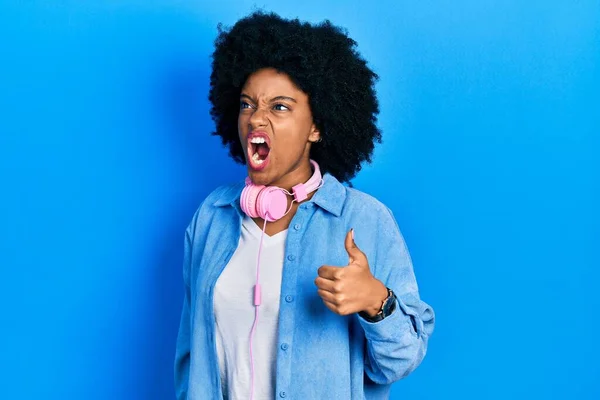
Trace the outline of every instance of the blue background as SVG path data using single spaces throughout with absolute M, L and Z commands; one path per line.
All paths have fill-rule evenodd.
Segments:
M 347 29 L 380 77 L 378 85 L 384 143 L 377 148 L 374 161 L 352 183 L 391 206 L 409 245 L 423 298 L 435 308 L 438 322 L 425 361 L 411 376 L 393 385 L 393 399 L 600 399 L 599 295 L 599 249 L 600 9 L 598 1 L 379 1 L 374 6 L 362 1 L 325 2 L 320 0 L 299 2 L 264 1 L 255 5 L 313 22 L 328 18 Z M 216 186 L 243 177 L 244 169 L 232 163 L 212 131 L 207 98 L 210 56 L 218 22 L 230 25 L 255 8 L 253 1 L 126 1 L 0 2 L 0 102 L 1 242 L 0 399 L 172 399 L 172 365 L 182 293 L 181 266 L 184 230 L 200 201 Z

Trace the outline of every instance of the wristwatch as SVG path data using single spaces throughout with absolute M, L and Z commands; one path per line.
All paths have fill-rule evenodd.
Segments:
M 378 322 L 382 320 L 388 316 L 392 314 L 395 309 L 396 305 L 396 296 L 393 291 L 389 288 L 387 288 L 388 292 L 388 297 L 384 301 L 379 311 L 375 316 L 371 317 L 364 311 L 359 312 L 359 315 L 366 320 L 370 322 Z

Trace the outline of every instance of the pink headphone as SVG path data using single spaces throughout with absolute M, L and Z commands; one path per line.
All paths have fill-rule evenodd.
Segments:
M 308 194 L 318 189 L 322 183 L 322 176 L 318 165 L 315 161 L 311 160 L 310 161 L 314 168 L 314 172 L 311 178 L 305 183 L 298 184 L 292 188 L 293 194 L 284 189 L 274 186 L 254 185 L 248 177 L 246 179 L 246 185 L 241 194 L 240 204 L 243 211 L 249 216 L 253 218 L 260 217 L 267 222 L 273 222 L 280 219 L 289 212 L 287 199 L 287 195 L 295 197 L 292 201 L 301 202 L 307 198 Z

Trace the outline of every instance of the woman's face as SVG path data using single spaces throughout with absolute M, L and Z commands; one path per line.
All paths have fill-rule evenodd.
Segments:
M 311 173 L 309 157 L 311 143 L 317 141 L 321 135 L 313 123 L 308 96 L 297 87 L 286 74 L 278 72 L 270 67 L 256 71 L 250 75 L 241 91 L 238 124 L 239 138 L 244 149 L 249 176 L 255 184 L 275 185 L 289 189 L 294 185 L 309 178 Z

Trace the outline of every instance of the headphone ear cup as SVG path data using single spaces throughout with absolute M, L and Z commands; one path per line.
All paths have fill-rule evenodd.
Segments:
M 256 185 L 249 183 L 251 184 L 246 185 L 242 192 L 240 204 L 243 211 L 249 216 L 253 218 L 258 218 L 259 214 L 257 210 L 257 200 L 262 190 L 266 186 L 260 185 Z
M 288 205 L 287 195 L 280 188 L 274 187 L 267 187 L 259 193 L 256 202 L 256 211 L 260 217 L 269 222 L 273 222 L 280 219 L 285 215 Z

